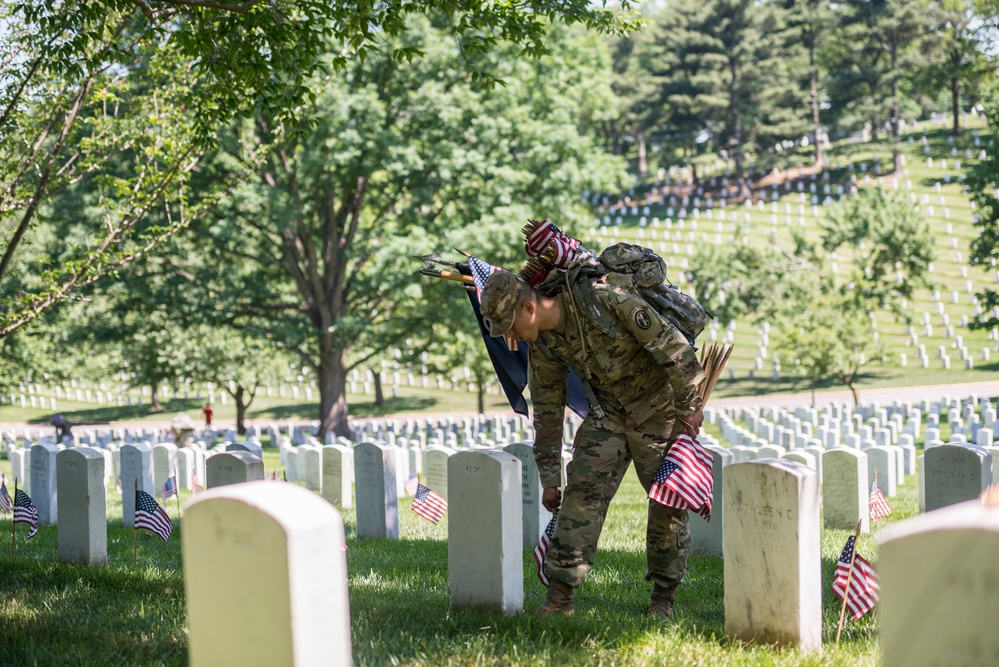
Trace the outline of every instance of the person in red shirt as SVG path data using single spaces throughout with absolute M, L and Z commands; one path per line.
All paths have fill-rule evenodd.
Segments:
M 209 404 L 205 404 L 207 405 L 203 408 L 203 412 L 205 417 L 205 428 L 211 428 L 212 417 L 213 415 L 213 411 Z

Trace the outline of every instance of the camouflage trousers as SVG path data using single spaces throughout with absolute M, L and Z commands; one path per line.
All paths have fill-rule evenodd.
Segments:
M 587 417 L 576 433 L 568 476 L 554 534 L 547 552 L 546 567 L 548 574 L 575 587 L 581 585 L 593 566 L 598 541 L 610 503 L 633 460 L 640 481 L 647 493 L 671 443 L 673 420 L 662 421 L 652 420 L 640 426 L 625 416 L 609 412 L 603 418 Z M 666 587 L 680 585 L 687 569 L 690 541 L 687 511 L 666 507 L 649 499 L 646 544 L 647 569 L 644 577 Z

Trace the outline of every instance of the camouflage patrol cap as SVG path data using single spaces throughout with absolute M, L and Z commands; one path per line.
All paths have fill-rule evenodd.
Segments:
M 492 337 L 501 337 L 507 335 L 513 327 L 517 307 L 520 303 L 524 281 L 520 277 L 506 270 L 501 270 L 492 274 L 488 279 L 482 291 L 481 300 L 481 310 L 483 321 Z

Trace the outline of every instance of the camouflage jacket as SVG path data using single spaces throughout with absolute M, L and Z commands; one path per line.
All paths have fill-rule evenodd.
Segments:
M 541 331 L 536 344 L 529 346 L 529 385 L 534 408 L 535 454 L 544 488 L 560 485 L 562 427 L 566 402 L 566 378 L 569 366 L 574 367 L 580 377 L 587 378 L 595 398 L 604 409 L 628 416 L 640 425 L 653 418 L 668 421 L 694 412 L 702 406 L 695 387 L 705 378 L 694 351 L 680 332 L 630 287 L 631 276 L 611 273 L 596 279 L 594 306 L 600 309 L 599 319 L 603 326 L 587 315 L 580 317 L 576 309 L 583 307 L 579 298 L 570 299 L 565 290 L 556 295 L 562 316 L 557 330 Z

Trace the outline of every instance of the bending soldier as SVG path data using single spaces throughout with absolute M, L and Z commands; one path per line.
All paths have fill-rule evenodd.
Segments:
M 535 453 L 544 490 L 542 501 L 547 510 L 559 513 L 545 566 L 551 583 L 541 614 L 573 613 L 573 590 L 582 584 L 594 563 L 596 548 L 608 507 L 632 460 L 641 483 L 647 491 L 672 442 L 682 431 L 696 436 L 704 419 L 696 386 L 704 377 L 696 355 L 684 336 L 630 287 L 631 276 L 609 273 L 593 283 L 593 297 L 585 302 L 585 314 L 574 289 L 565 289 L 547 298 L 515 274 L 501 270 L 489 277 L 481 297 L 481 313 L 492 337 L 511 336 L 529 343 L 529 386 L 534 407 Z M 663 619 L 671 616 L 676 589 L 686 573 L 690 540 L 686 512 L 649 501 L 646 578 L 654 583 L 648 616 Z M 575 436 L 573 454 L 564 496 L 560 490 L 560 454 L 569 365 L 584 379 L 591 408 Z

